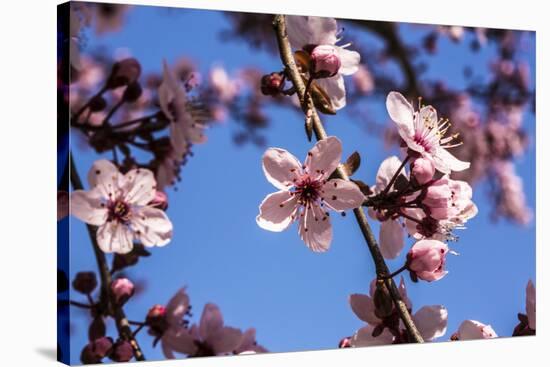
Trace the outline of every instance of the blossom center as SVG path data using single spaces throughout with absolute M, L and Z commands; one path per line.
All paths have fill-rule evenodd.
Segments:
M 111 221 L 115 220 L 122 223 L 127 223 L 130 219 L 131 213 L 131 209 L 129 205 L 121 199 L 117 199 L 108 205 L 109 212 L 109 216 L 108 220 Z
M 306 176 L 297 183 L 295 187 L 294 195 L 298 195 L 298 202 L 302 205 L 306 205 L 313 202 L 317 201 L 320 197 L 322 182 L 318 180 L 315 180 L 308 176 Z

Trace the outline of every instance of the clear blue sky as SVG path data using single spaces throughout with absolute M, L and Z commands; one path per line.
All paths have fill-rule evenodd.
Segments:
M 144 293 L 128 303 L 126 310 L 130 319 L 143 320 L 146 312 L 155 303 L 165 303 L 180 287 L 187 285 L 197 321 L 205 303 L 214 302 L 220 306 L 227 324 L 241 328 L 256 327 L 259 342 L 273 352 L 335 348 L 342 337 L 350 335 L 363 325 L 352 312 L 347 301 L 348 295 L 355 292 L 368 293 L 369 284 L 374 275 L 373 264 L 353 217 L 333 216 L 334 239 L 329 253 L 316 254 L 308 250 L 299 238 L 296 225 L 281 234 L 263 231 L 255 223 L 259 203 L 273 188 L 264 177 L 260 163 L 263 150 L 251 145 L 236 147 L 232 141 L 230 125 L 220 125 L 208 130 L 208 144 L 195 147 L 195 155 L 183 169 L 178 191 L 169 190 L 170 206 L 168 213 L 175 226 L 173 241 L 166 247 L 152 250 L 153 256 L 141 262 L 130 274 L 133 280 L 145 280 L 147 287 Z M 461 234 L 461 241 L 451 246 L 462 255 L 448 258 L 449 274 L 440 282 L 412 284 L 407 278 L 407 287 L 415 309 L 425 305 L 444 304 L 449 310 L 448 332 L 441 340 L 446 340 L 464 319 L 475 319 L 491 324 L 499 335 L 510 336 L 517 321 L 516 314 L 524 310 L 525 288 L 528 278 L 535 279 L 535 226 L 521 227 L 501 221 L 495 224 L 489 218 L 490 207 L 486 197 L 488 186 L 480 185 L 474 189 L 474 199 L 479 207 L 479 214 Z M 230 25 L 220 12 L 162 9 L 151 7 L 135 7 L 130 13 L 123 31 L 98 38 L 88 31 L 88 50 L 101 45 L 110 50 L 120 47 L 128 48 L 141 62 L 145 71 L 160 71 L 163 57 L 172 62 L 183 55 L 193 57 L 204 72 L 214 64 L 221 64 L 231 71 L 247 65 L 256 65 L 266 72 L 280 70 L 279 58 L 270 54 L 250 49 L 244 42 L 220 41 L 219 32 Z M 369 137 L 356 121 L 341 113 L 326 120 L 329 134 L 337 135 L 343 142 L 345 157 L 357 149 L 364 161 L 356 177 L 372 183 L 378 166 L 385 157 L 398 152 L 385 150 L 377 137 Z M 442 38 L 438 55 L 426 59 L 429 66 L 428 76 L 447 80 L 451 86 L 463 87 L 462 68 L 465 63 L 474 65 L 477 74 L 483 75 L 489 60 L 489 49 L 473 56 L 466 44 L 458 46 Z M 282 147 L 303 158 L 310 146 L 304 137 L 302 119 L 293 112 L 271 106 L 269 110 L 273 122 L 267 132 L 269 146 Z M 77 271 L 97 269 L 84 224 L 73 218 L 71 225 L 72 254 L 71 279 Z M 535 120 L 529 114 L 525 122 L 532 143 L 527 153 L 519 162 L 517 168 L 524 181 L 529 205 L 535 207 Z M 80 351 L 87 339 L 83 311 L 73 309 L 72 361 L 78 363 Z M 75 148 L 77 165 L 83 178 L 97 154 Z M 152 349 L 152 338 L 143 333 L 138 338 L 148 359 L 163 359 L 160 348 Z M 427 31 L 423 28 L 403 25 L 402 29 L 405 40 L 414 41 Z M 374 118 L 381 122 L 387 120 L 381 99 Z M 531 39 L 528 60 L 534 71 L 534 43 Z M 404 262 L 402 258 L 388 262 L 394 270 Z M 71 292 L 72 299 L 79 300 L 81 295 Z

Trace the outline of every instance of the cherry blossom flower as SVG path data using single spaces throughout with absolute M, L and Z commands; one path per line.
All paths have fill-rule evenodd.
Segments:
M 333 76 L 327 78 L 317 79 L 316 83 L 330 96 L 330 100 L 334 109 L 337 110 L 343 108 L 346 104 L 346 94 L 343 76 L 353 75 L 357 70 L 360 62 L 360 54 L 355 51 L 351 51 L 346 49 L 350 44 L 340 46 L 335 44 L 341 40 L 338 37 L 339 29 L 335 18 L 329 18 L 306 16 L 285 16 L 286 22 L 288 37 L 292 47 L 297 50 L 304 49 L 304 47 L 312 47 L 323 46 L 324 51 L 330 47 L 335 56 L 339 59 L 340 63 L 337 73 Z
M 372 218 L 381 221 L 379 234 L 380 250 L 385 259 L 395 259 L 400 253 L 404 246 L 404 232 L 403 225 L 399 218 L 389 217 L 385 215 L 384 211 L 376 212 L 369 207 L 369 213 Z M 401 160 L 395 156 L 391 156 L 383 161 L 378 170 L 376 177 L 376 184 L 372 187 L 373 195 L 377 195 L 383 191 L 389 184 L 394 175 L 401 166 Z M 396 191 L 394 186 L 388 191 L 391 192 Z
M 447 149 L 457 146 L 461 143 L 452 144 L 458 135 L 444 136 L 450 125 L 449 120 L 442 120 L 438 119 L 436 110 L 431 106 L 422 106 L 419 111 L 415 111 L 412 105 L 399 92 L 390 92 L 387 97 L 386 106 L 391 119 L 397 124 L 399 134 L 410 150 L 414 151 L 427 158 L 432 159 L 436 169 L 443 173 L 449 173 L 452 171 L 462 171 L 470 167 L 470 163 L 458 160 L 455 156 L 448 152 Z
M 117 304 L 123 304 L 134 294 L 135 288 L 134 284 L 130 280 L 126 278 L 118 278 L 111 283 L 111 291 L 114 297 Z
M 447 245 L 440 241 L 427 239 L 418 241 L 412 246 L 407 255 L 407 262 L 408 268 L 416 277 L 429 282 L 443 278 L 448 272 L 444 269 L 445 261 L 445 257 L 449 250 Z
M 429 182 L 433 177 L 435 173 L 435 167 L 432 160 L 420 157 L 414 160 L 411 165 L 411 174 L 416 180 L 417 184 L 423 185 Z
M 332 239 L 332 228 L 327 208 L 339 212 L 359 207 L 364 200 L 364 196 L 354 183 L 341 179 L 329 179 L 330 175 L 338 166 L 341 160 L 342 148 L 340 140 L 335 137 L 329 137 L 316 143 L 314 147 L 309 151 L 303 167 L 297 158 L 287 151 L 279 148 L 271 148 L 266 151 L 263 157 L 263 169 L 268 181 L 281 191 L 267 195 L 260 205 L 259 214 L 256 219 L 259 227 L 270 231 L 279 232 L 284 230 L 299 217 L 299 233 L 301 238 L 312 251 L 323 252 L 329 249 Z
M 194 113 L 193 107 L 188 98 L 185 90 L 173 72 L 165 61 L 163 63 L 163 80 L 158 90 L 159 97 L 159 101 L 162 111 L 171 122 L 170 127 L 170 136 L 172 145 L 175 151 L 176 155 L 181 155 L 187 152 L 189 144 L 198 144 L 203 143 L 207 140 L 204 131 L 205 125 Z
M 248 354 L 265 353 L 269 351 L 261 345 L 257 344 L 256 337 L 256 330 L 253 328 L 249 328 L 243 333 L 241 342 L 239 346 L 234 350 L 234 354 Z
M 91 191 L 77 190 L 71 193 L 71 214 L 88 224 L 98 226 L 96 237 L 101 250 L 108 253 L 114 252 L 124 254 L 132 250 L 134 240 L 139 240 L 144 246 L 163 246 L 169 243 L 172 237 L 172 224 L 164 211 L 147 205 L 155 198 L 156 188 L 156 183 L 152 172 L 142 168 L 133 169 L 124 175 L 120 173 L 117 167 L 108 160 L 98 160 L 92 166 L 88 175 L 88 180 L 91 187 Z
M 536 330 L 536 290 L 533 282 L 529 279 L 526 290 L 526 312 L 528 320 L 528 325 L 531 330 Z
M 204 308 L 199 325 L 193 325 L 190 329 L 188 334 L 191 338 L 192 343 L 187 342 L 181 345 L 184 353 L 190 356 L 208 356 L 225 355 L 236 351 L 242 343 L 243 337 L 241 330 L 234 328 L 225 326 L 222 315 L 218 307 L 215 304 L 207 303 Z M 248 337 L 251 338 L 250 331 Z
M 353 311 L 359 319 L 367 323 L 367 325 L 356 332 L 351 339 L 351 346 L 356 347 L 391 344 L 395 342 L 395 338 L 392 332 L 389 331 L 390 327 L 395 327 L 394 321 L 397 315 L 395 309 L 389 317 L 383 318 L 378 317 L 374 301 L 375 284 L 376 280 L 371 282 L 370 295 L 356 294 L 352 294 L 348 300 Z M 412 315 L 413 320 L 419 331 L 425 341 L 431 341 L 442 336 L 446 333 L 448 313 L 446 307 L 439 305 L 434 305 L 430 306 L 424 306 Z M 399 292 L 409 311 L 412 311 L 412 304 L 407 294 L 403 278 L 401 277 L 399 288 Z M 379 328 L 383 328 L 382 332 Z
M 158 305 L 153 306 L 149 311 L 147 315 L 146 322 L 149 327 L 149 334 L 155 337 L 155 344 L 160 341 L 162 351 L 166 358 L 171 359 L 175 359 L 174 352 L 186 354 L 188 350 L 195 348 L 194 339 L 189 332 L 186 321 L 183 317 L 189 314 L 189 297 L 186 292 L 186 288 L 182 288 L 171 298 L 166 306 Z
M 459 327 L 458 331 L 450 338 L 453 340 L 462 340 L 485 339 L 495 338 L 499 336 L 495 332 L 490 325 L 486 325 L 478 321 L 474 320 L 465 320 Z

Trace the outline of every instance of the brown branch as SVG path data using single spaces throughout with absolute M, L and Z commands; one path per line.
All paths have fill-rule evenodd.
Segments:
M 376 269 L 377 277 L 384 280 L 387 286 L 398 313 L 406 328 L 412 340 L 419 343 L 423 343 L 423 339 L 413 321 L 405 303 L 402 298 L 396 285 L 392 278 L 388 278 L 390 272 L 381 253 L 363 210 L 361 207 L 353 210 L 356 219 L 373 259 Z M 302 107 L 304 111 L 311 111 L 311 119 L 315 135 L 318 141 L 327 138 L 327 134 L 324 128 L 310 96 L 306 94 L 306 87 L 296 65 L 286 31 L 285 19 L 283 15 L 276 15 L 273 22 L 277 38 L 280 56 L 288 74 L 298 94 Z M 337 177 L 346 180 L 350 179 L 344 170 L 340 165 L 335 172 Z
M 135 359 L 144 362 L 145 358 L 137 341 L 134 336 L 122 307 L 117 305 L 112 298 L 110 290 L 112 280 L 110 271 L 105 254 L 99 247 L 96 238 L 96 228 L 88 224 L 86 226 L 91 241 L 100 275 L 101 285 L 100 302 L 104 302 L 107 310 L 111 311 L 114 317 L 118 332 L 121 338 L 129 342 L 132 346 Z M 83 185 L 79 175 L 71 152 L 69 157 L 70 163 L 70 178 L 74 190 L 83 190 Z

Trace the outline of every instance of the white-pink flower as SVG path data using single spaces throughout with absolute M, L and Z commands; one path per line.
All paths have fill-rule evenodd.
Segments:
M 267 196 L 260 205 L 259 214 L 256 219 L 259 226 L 264 229 L 276 232 L 284 231 L 293 222 L 299 218 L 299 233 L 301 238 L 312 251 L 323 252 L 329 249 L 332 238 L 332 227 L 327 209 L 331 209 L 338 212 L 359 207 L 365 199 L 361 191 L 354 183 L 341 179 L 329 179 L 329 177 L 338 166 L 341 160 L 342 148 L 340 140 L 335 137 L 329 137 L 316 143 L 314 147 L 309 151 L 303 167 L 296 157 L 284 149 L 276 148 L 271 148 L 266 151 L 263 157 L 263 169 L 268 181 L 280 190 Z
M 449 121 L 438 119 L 436 110 L 431 106 L 422 106 L 419 111 L 415 111 L 412 105 L 406 100 L 404 96 L 397 92 L 390 92 L 387 97 L 386 106 L 391 119 L 396 123 L 399 134 L 409 148 L 423 156 L 432 159 L 436 169 L 443 173 L 449 174 L 452 171 L 462 171 L 470 167 L 470 163 L 459 160 L 447 150 L 461 143 L 454 144 L 453 141 L 458 137 L 455 135 L 445 137 L 446 132 L 451 127 Z
M 163 80 L 158 89 L 159 101 L 161 109 L 164 114 L 172 123 L 170 125 L 170 137 L 172 145 L 176 155 L 180 157 L 187 152 L 189 144 L 198 144 L 206 142 L 206 137 L 204 134 L 205 124 L 194 116 L 194 111 L 181 82 L 177 78 L 166 62 L 165 60 L 163 63 Z
M 393 343 L 395 338 L 389 330 L 385 327 L 380 335 L 373 336 L 376 327 L 380 327 L 385 321 L 377 316 L 373 299 L 375 290 L 375 279 L 371 284 L 370 291 L 370 295 L 356 294 L 352 294 L 349 299 L 350 306 L 358 318 L 368 324 L 356 332 L 351 339 L 351 346 L 357 347 L 390 344 Z M 442 336 L 446 333 L 448 314 L 447 310 L 444 306 L 438 305 L 424 306 L 412 315 L 413 320 L 418 330 L 425 341 L 431 341 Z M 403 278 L 401 277 L 399 288 L 399 292 L 409 311 L 412 311 L 412 304 L 407 294 Z
M 526 293 L 526 312 L 528 320 L 529 328 L 532 330 L 536 330 L 536 290 L 533 283 L 530 279 L 527 284 Z
M 336 110 L 343 108 L 346 104 L 346 94 L 343 76 L 353 75 L 358 69 L 360 61 L 360 55 L 357 51 L 352 51 L 345 49 L 351 44 L 341 45 L 335 45 L 341 40 L 338 37 L 339 29 L 335 18 L 330 18 L 307 16 L 285 16 L 286 22 L 288 37 L 292 47 L 299 50 L 305 47 L 320 46 L 324 46 L 325 51 L 330 46 L 340 61 L 340 65 L 336 74 L 332 77 L 317 79 L 316 82 L 330 97 L 333 108 Z
M 400 254 L 404 246 L 404 229 L 400 218 L 386 217 L 384 211 L 379 212 L 369 209 L 369 213 L 372 218 L 381 221 L 379 236 L 380 248 L 382 255 L 387 259 L 394 259 Z M 372 188 L 374 196 L 380 193 L 387 187 L 395 173 L 400 169 L 402 161 L 396 156 L 391 156 L 383 161 L 378 170 L 376 177 L 376 183 Z M 396 190 L 394 185 L 388 194 Z M 406 177 L 406 172 L 402 169 L 401 173 Z
M 218 307 L 215 304 L 207 303 L 204 308 L 199 325 L 193 325 L 190 329 L 188 334 L 192 343 L 186 342 L 184 353 L 193 356 L 212 356 L 229 354 L 235 351 L 242 344 L 243 336 L 241 330 L 231 327 L 224 326 L 223 317 Z
M 486 325 L 478 321 L 474 320 L 464 320 L 460 326 L 458 331 L 453 335 L 452 339 L 462 340 L 485 339 L 495 338 L 499 336 L 495 332 L 490 325 Z
M 164 211 L 147 205 L 154 199 L 156 192 L 156 182 L 152 172 L 142 168 L 133 169 L 124 175 L 120 173 L 117 167 L 108 160 L 98 160 L 92 166 L 88 174 L 88 180 L 91 187 L 91 191 L 77 190 L 72 192 L 70 206 L 71 214 L 88 224 L 98 226 L 96 237 L 101 250 L 108 253 L 114 252 L 122 254 L 132 251 L 134 239 L 146 246 L 163 246 L 169 243 L 172 237 L 173 226 Z

